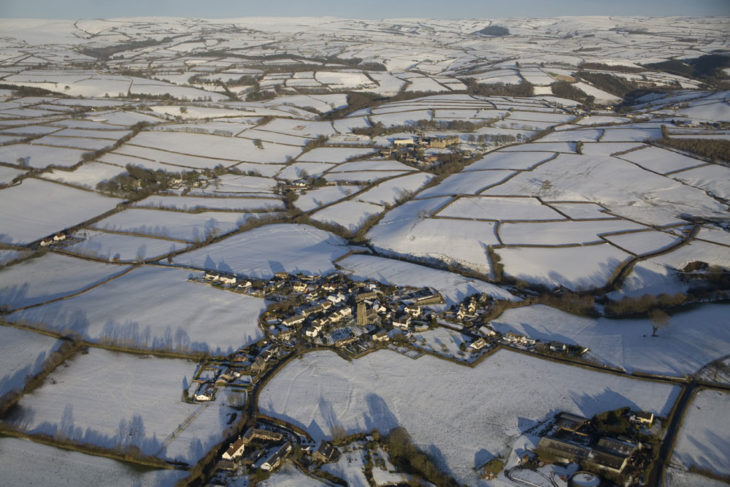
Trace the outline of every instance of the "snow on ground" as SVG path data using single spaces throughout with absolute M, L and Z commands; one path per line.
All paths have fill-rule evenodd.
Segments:
M 284 209 L 284 205 L 282 201 L 278 199 L 268 198 L 241 198 L 229 197 L 225 198 L 205 197 L 173 196 L 167 196 L 152 195 L 133 204 L 137 207 L 167 209 L 189 211 L 201 210 L 205 209 L 210 210 L 248 211 L 267 210 L 280 210 Z
M 432 110 L 410 110 L 406 107 L 403 107 L 402 110 L 408 110 L 402 112 L 377 114 L 371 115 L 370 119 L 374 124 L 381 123 L 386 127 L 408 125 L 421 120 L 431 120 L 432 116 Z
M 397 161 L 391 160 L 363 160 L 361 161 L 357 161 L 342 163 L 333 168 L 331 172 L 347 172 L 370 171 L 413 171 L 413 168 Z
M 401 200 L 416 192 L 433 178 L 430 174 L 422 173 L 416 173 L 391 179 L 380 183 L 375 187 L 357 196 L 358 200 L 379 205 L 392 205 Z
M 398 225 L 391 225 L 382 221 L 372 229 L 368 234 L 373 245 L 383 250 L 427 259 L 437 259 L 448 263 L 456 262 L 487 275 L 490 271 L 490 265 L 487 255 L 487 246 L 500 244 L 495 235 L 495 223 L 469 220 L 456 220 L 445 218 L 428 218 L 424 219 L 414 218 L 412 221 Z
M 226 412 L 231 410 L 217 402 L 207 405 L 189 404 L 181 401 L 182 384 L 195 368 L 195 363 L 186 360 L 158 358 L 116 353 L 100 349 L 91 349 L 88 354 L 76 355 L 68 364 L 55 370 L 41 387 L 21 398 L 18 411 L 8 420 L 28 432 L 65 436 L 81 442 L 108 448 L 117 448 L 132 445 L 139 447 L 146 454 L 193 463 L 205 454 L 205 450 L 222 440 L 222 432 L 226 426 Z M 204 421 L 209 430 L 194 443 L 188 445 L 188 451 L 173 455 L 168 454 L 169 445 L 165 443 L 171 433 L 192 416 L 193 422 Z M 201 409 L 212 409 L 219 414 L 214 417 L 195 416 Z M 178 439 L 173 437 L 171 445 L 175 445 Z
M 643 149 L 630 152 L 619 157 L 635 163 L 646 169 L 663 174 L 690 168 L 706 164 L 706 162 L 696 159 L 671 151 L 654 147 L 648 147 Z
M 665 470 L 665 477 L 664 482 L 667 487 L 727 487 L 727 482 L 720 480 L 716 480 L 697 474 L 691 473 L 679 468 L 668 466 Z
M 671 176 L 693 186 L 703 189 L 725 199 L 730 199 L 730 168 L 715 164 L 709 165 L 683 171 Z
M 458 332 L 442 327 L 437 328 L 423 332 L 414 334 L 415 341 L 415 345 L 420 348 L 455 358 L 463 357 L 467 357 L 466 353 L 461 351 L 459 347 L 461 344 L 468 345 L 468 338 Z
M 690 285 L 680 279 L 677 270 L 681 270 L 688 264 L 695 261 L 701 261 L 709 264 L 726 267 L 730 266 L 730 254 L 727 247 L 709 242 L 695 240 L 670 252 L 647 259 L 637 263 L 623 282 L 619 291 L 615 292 L 613 298 L 618 300 L 623 296 L 637 297 L 646 294 L 657 295 L 663 293 L 671 294 L 685 292 Z M 636 245 L 643 245 L 641 242 Z
M 680 465 L 686 468 L 697 467 L 715 472 L 722 475 L 730 475 L 730 424 L 727 420 L 730 415 L 730 394 L 724 391 L 708 390 L 700 390 L 696 394 L 688 408 L 678 435 L 671 461 L 671 465 Z
M 664 249 L 679 242 L 680 238 L 674 234 L 656 231 L 647 231 L 625 234 L 604 236 L 605 239 L 621 248 L 638 255 L 644 254 Z
M 266 414 L 284 418 L 306 429 L 318 440 L 330 437 L 334 426 L 342 426 L 349 433 L 379 429 L 382 433 L 400 425 L 407 429 L 418 446 L 433 456 L 440 467 L 450 471 L 459 482 L 471 485 L 487 485 L 478 478 L 475 468 L 511 444 L 514 437 L 560 409 L 590 417 L 598 412 L 626 406 L 667 415 L 679 391 L 676 387 L 570 367 L 512 352 L 501 350 L 473 369 L 428 356 L 414 360 L 391 351 L 380 351 L 348 363 L 332 352 L 313 352 L 287 366 L 265 386 L 260 397 L 260 408 Z
M 321 176 L 328 171 L 336 167 L 334 164 L 330 163 L 297 162 L 286 166 L 277 175 L 278 178 L 292 180 L 309 177 L 309 176 L 316 177 Z
M 617 232 L 639 230 L 647 228 L 642 225 L 624 220 L 600 220 L 598 221 L 569 221 L 547 222 L 511 223 L 501 223 L 498 231 L 500 238 L 505 245 L 555 245 L 580 244 L 602 242 L 600 235 Z
M 53 351 L 57 350 L 62 342 L 52 337 L 8 326 L 0 326 L 0 366 L 3 372 L 0 378 L 0 397 L 12 391 L 23 391 L 25 380 L 41 372 L 45 361 Z
M 587 95 L 594 97 L 596 103 L 605 105 L 619 103 L 621 102 L 621 99 L 617 97 L 583 82 L 577 82 L 572 85 L 582 91 Z
M 500 221 L 511 220 L 523 221 L 536 220 L 564 220 L 563 216 L 548 206 L 541 204 L 538 199 L 526 197 L 513 198 L 507 197 L 479 197 L 475 198 L 459 198 L 439 212 L 437 216 L 444 217 L 469 218 Z
M 501 248 L 495 250 L 500 257 L 506 274 L 528 282 L 554 287 L 562 286 L 574 291 L 591 289 L 605 285 L 617 267 L 631 256 L 608 244 L 600 244 L 588 246 L 553 248 Z
M 70 253 L 117 262 L 129 262 L 156 259 L 175 251 L 185 248 L 185 244 L 162 239 L 117 234 L 88 230 L 84 230 L 76 233 L 72 236 L 83 240 L 66 246 L 63 248 Z
M 645 294 L 655 295 L 654 296 L 664 293 L 670 294 L 683 293 L 689 289 L 689 284 L 681 281 L 675 271 L 670 267 L 661 264 L 651 259 L 646 259 L 635 264 L 628 276 L 626 276 L 621 284 L 620 289 L 609 294 L 612 299 L 620 299 L 624 297 L 639 297 Z
M 538 196 L 547 200 L 560 201 L 588 201 L 602 204 L 618 215 L 647 224 L 667 225 L 681 221 L 677 218 L 682 212 L 694 215 L 717 216 L 726 214 L 726 208 L 701 190 L 684 185 L 670 178 L 655 174 L 640 168 L 633 164 L 610 157 L 573 155 L 560 154 L 557 158 L 529 172 L 521 172 L 507 182 L 484 191 L 485 195 L 509 195 Z
M 720 228 L 710 226 L 706 226 L 701 228 L 696 238 L 706 240 L 712 242 L 730 246 L 730 230 L 724 230 Z
M 94 190 L 99 182 L 105 181 L 127 171 L 117 166 L 99 162 L 86 163 L 73 171 L 67 171 L 58 169 L 42 174 L 43 178 L 89 188 Z
M 544 341 L 556 341 L 590 347 L 590 357 L 606 364 L 621 368 L 630 372 L 642 372 L 673 376 L 686 376 L 695 373 L 708 363 L 726 355 L 730 342 L 730 331 L 725 323 L 730 306 L 722 304 L 710 304 L 690 311 L 672 315 L 667 326 L 658 330 L 656 337 L 652 337 L 652 325 L 649 319 L 629 319 L 617 320 L 605 318 L 598 319 L 575 316 L 547 306 L 537 305 L 507 310 L 498 318 L 491 322 L 494 329 L 503 333 L 511 331 Z
M 123 276 L 75 297 L 7 315 L 10 322 L 22 321 L 43 329 L 50 329 L 63 333 L 74 332 L 90 340 L 143 349 L 177 350 L 183 352 L 208 352 L 216 354 L 227 354 L 240 347 L 257 341 L 262 335 L 257 324 L 258 316 L 265 308 L 264 300 L 246 295 L 214 288 L 205 284 L 189 281 L 190 271 L 172 268 L 140 267 Z
M 574 220 L 605 219 L 610 219 L 615 218 L 613 215 L 607 214 L 603 208 L 599 204 L 574 202 L 569 203 L 549 203 L 550 206 Z
M 308 211 L 334 202 L 347 197 L 358 191 L 361 187 L 353 185 L 336 185 L 334 186 L 327 186 L 310 190 L 302 194 L 295 200 L 294 205 L 303 211 Z
M 50 253 L 40 257 L 23 261 L 0 270 L 0 305 L 6 305 L 13 309 L 41 303 L 79 292 L 90 287 L 101 283 L 129 269 L 129 267 L 106 264 Z
M 0 190 L 0 242 L 11 243 L 29 243 L 81 223 L 112 209 L 123 200 L 103 196 L 93 193 L 75 189 L 59 184 L 28 178 L 19 185 Z
M 16 261 L 25 257 L 29 256 L 31 252 L 18 250 L 0 249 L 0 267 L 8 265 Z
M 535 152 L 511 152 L 499 151 L 487 154 L 484 158 L 469 165 L 464 171 L 473 171 L 487 169 L 525 170 L 533 168 L 536 165 L 554 156 L 554 152 L 547 152 L 543 153 Z M 519 147 L 530 147 L 530 145 L 526 146 L 523 145 Z
M 52 478 L 55 485 L 100 485 L 125 487 L 131 485 L 142 487 L 155 487 L 172 484 L 186 477 L 188 473 L 182 470 L 147 470 L 137 468 L 131 465 L 100 456 L 94 456 L 41 444 L 18 438 L 4 437 L 0 439 L 0 469 L 3 473 L 3 481 L 11 485 L 47 485 Z
M 78 149 L 64 148 L 25 144 L 14 144 L 0 147 L 0 162 L 16 165 L 22 160 L 22 164 L 32 168 L 45 168 L 50 166 L 67 167 L 73 166 L 82 160 L 82 156 L 85 151 Z
M 383 207 L 372 203 L 361 201 L 346 200 L 324 208 L 312 214 L 313 219 L 320 222 L 331 223 L 339 225 L 352 232 L 357 231 L 369 218 L 379 214 L 384 211 Z
M 418 198 L 437 196 L 468 194 L 477 194 L 487 188 L 500 183 L 515 173 L 513 171 L 501 170 L 484 171 L 474 171 L 462 172 L 450 175 L 437 185 L 422 192 L 417 195 Z
M 596 142 L 602 132 L 600 129 L 578 129 L 576 130 L 555 131 L 540 139 L 541 142 L 547 142 L 570 141 L 575 142 L 579 141 L 584 142 Z
M 133 146 L 145 147 L 182 154 L 233 161 L 244 161 L 262 163 L 281 163 L 286 162 L 287 157 L 294 157 L 300 153 L 300 148 L 286 145 L 263 142 L 264 149 L 258 149 L 252 140 L 246 139 L 205 134 L 197 134 L 173 132 L 150 131 L 152 132 L 141 132 L 122 147 Z
M 603 137 L 601 139 L 602 142 L 623 142 L 630 141 L 641 142 L 661 138 L 661 129 L 658 127 L 638 127 L 634 128 L 614 127 L 605 128 Z
M 496 285 L 470 278 L 466 278 L 460 275 L 398 260 L 368 255 L 355 254 L 338 261 L 338 265 L 348 272 L 352 278 L 360 280 L 373 279 L 383 283 L 402 286 L 431 287 L 439 291 L 448 305 L 460 303 L 467 297 L 479 293 L 485 293 L 497 299 L 510 300 L 517 299 L 509 293 Z
M 406 174 L 414 171 L 395 171 L 391 170 L 383 171 L 365 170 L 367 171 L 353 172 L 341 172 L 331 171 L 326 174 L 326 179 L 329 181 L 339 183 L 373 183 L 384 179 L 388 179 Z
M 214 212 L 186 213 L 162 210 L 146 209 L 128 209 L 92 224 L 94 229 L 130 233 L 194 242 L 201 242 L 214 235 L 223 235 L 239 228 L 252 214 L 229 212 Z
M 328 485 L 320 481 L 315 479 L 303 473 L 295 467 L 290 462 L 286 462 L 279 470 L 267 479 L 262 481 L 257 484 L 261 487 L 322 487 Z
M 676 269 L 682 269 L 688 264 L 694 261 L 704 261 L 711 265 L 718 265 L 724 267 L 730 267 L 730 254 L 727 247 L 708 242 L 698 241 L 693 241 L 669 253 L 657 256 L 650 261 Z
M 374 153 L 372 149 L 354 148 L 317 147 L 301 155 L 296 161 L 301 162 L 341 163 L 346 161 L 351 158 L 363 156 Z
M 190 195 L 194 194 L 222 196 L 270 195 L 274 194 L 274 189 L 276 185 L 276 181 L 268 177 L 249 176 L 225 174 L 217 178 L 214 183 L 204 188 L 191 190 Z
M 643 144 L 634 142 L 615 142 L 611 143 L 607 142 L 602 142 L 598 143 L 584 143 L 582 147 L 582 154 L 589 156 L 607 156 L 644 146 Z
M 15 178 L 24 174 L 26 171 L 18 169 L 8 167 L 4 166 L 0 166 L 0 186 L 10 184 L 13 180 Z
M 332 234 L 306 225 L 296 224 L 274 224 L 257 228 L 228 238 L 194 251 L 179 255 L 174 259 L 174 263 L 205 269 L 239 273 L 253 277 L 268 278 L 281 271 L 292 273 L 325 274 L 334 271 L 332 261 L 345 254 L 349 251 L 344 240 Z
M 370 485 L 364 473 L 364 467 L 367 462 L 365 455 L 364 444 L 360 441 L 347 446 L 345 451 L 343 451 L 337 462 L 330 463 L 323 465 L 322 469 L 333 474 L 338 477 L 343 479 L 348 487 L 369 487 Z

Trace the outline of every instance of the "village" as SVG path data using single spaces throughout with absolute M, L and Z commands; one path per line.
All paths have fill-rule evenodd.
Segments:
M 513 332 L 499 333 L 489 325 L 487 317 L 494 300 L 490 295 L 477 294 L 466 297 L 462 302 L 449 306 L 436 289 L 386 285 L 371 280 L 355 281 L 340 272 L 324 276 L 278 272 L 270 279 L 253 279 L 226 273 L 208 271 L 190 280 L 229 292 L 235 292 L 266 299 L 270 305 L 259 318 L 259 326 L 267 337 L 224 358 L 209 358 L 200 362 L 183 396 L 184 401 L 203 404 L 221 400 L 229 407 L 251 413 L 255 407 L 251 398 L 255 390 L 291 359 L 314 349 L 331 349 L 347 360 L 355 359 L 377 350 L 387 348 L 415 359 L 426 353 L 465 365 L 472 365 L 501 346 L 526 352 L 579 358 L 588 348 L 556 342 L 541 342 Z M 231 442 L 221 455 L 215 468 L 219 475 L 272 472 L 294 451 L 298 460 L 308 465 L 325 463 L 338 456 L 337 449 L 328 443 L 314 445 L 308 434 L 292 425 L 268 418 L 262 422 L 258 415 L 257 423 Z M 455 354 L 444 346 L 439 349 L 428 345 L 421 334 L 441 328 L 464 338 Z

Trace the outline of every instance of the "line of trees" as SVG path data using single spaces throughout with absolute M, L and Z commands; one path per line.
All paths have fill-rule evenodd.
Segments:
M 390 432 L 387 437 L 386 442 L 391 461 L 396 466 L 402 471 L 409 473 L 416 474 L 421 476 L 438 487 L 458 487 L 458 483 L 449 475 L 438 468 L 432 458 L 413 444 L 412 439 L 404 427 L 397 427 Z
M 478 83 L 474 78 L 468 78 L 461 81 L 467 86 L 467 93 L 471 95 L 486 96 L 532 96 L 534 93 L 534 86 L 524 79 L 518 84 L 492 83 L 488 84 Z

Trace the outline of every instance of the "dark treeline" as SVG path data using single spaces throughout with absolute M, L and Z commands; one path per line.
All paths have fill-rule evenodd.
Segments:
M 387 437 L 387 445 L 392 463 L 402 471 L 409 473 L 416 474 L 421 476 L 438 487 L 458 487 L 458 483 L 446 473 L 439 470 L 432 459 L 425 453 L 413 444 L 411 437 L 403 427 L 397 427 L 391 431 Z

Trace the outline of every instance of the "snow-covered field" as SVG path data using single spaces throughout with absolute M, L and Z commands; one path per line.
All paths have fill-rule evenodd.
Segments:
M 485 293 L 498 299 L 517 299 L 513 296 L 498 286 L 479 280 L 467 278 L 457 274 L 397 260 L 368 255 L 355 254 L 338 261 L 339 265 L 355 279 L 373 279 L 388 284 L 419 287 L 431 287 L 439 291 L 448 304 L 455 304 L 460 302 L 468 296 L 479 293 Z
M 43 364 L 50 354 L 60 346 L 61 342 L 55 338 L 8 326 L 0 326 L 0 362 L 3 372 L 3 376 L 0 380 L 0 397 L 12 391 L 21 391 L 25 384 L 25 380 L 37 374 L 42 371 Z
M 238 198 L 228 197 L 224 198 L 202 197 L 172 196 L 164 196 L 154 195 L 141 200 L 133 205 L 138 207 L 166 209 L 186 211 L 215 210 L 244 211 L 271 210 L 282 210 L 284 206 L 282 201 L 274 198 Z
M 185 248 L 187 244 L 156 238 L 152 238 L 103 232 L 91 230 L 86 230 L 76 233 L 72 236 L 83 240 L 65 247 L 66 251 L 79 255 L 116 262 L 129 262 L 156 259 L 175 251 Z
M 99 284 L 129 269 L 129 267 L 98 263 L 56 254 L 48 254 L 44 256 L 23 261 L 0 270 L 0 302 L 12 309 L 30 306 L 73 294 Z
M 502 221 L 509 220 L 561 220 L 565 218 L 550 208 L 540 203 L 537 199 L 528 197 L 508 198 L 478 197 L 480 198 L 459 198 L 439 212 L 438 215 L 442 217 L 471 218 L 476 219 Z
M 265 337 L 257 322 L 265 300 L 190 280 L 209 270 L 267 279 L 278 272 L 324 274 L 340 270 L 351 277 L 439 290 L 447 303 L 431 306 L 439 312 L 478 292 L 509 301 L 547 289 L 585 291 L 603 288 L 611 300 L 694 290 L 700 280 L 682 281 L 678 272 L 694 261 L 730 268 L 730 233 L 725 231 L 730 193 L 730 167 L 689 152 L 661 147 L 661 137 L 728 140 L 729 91 L 710 88 L 728 69 L 706 79 L 663 72 L 663 60 L 695 60 L 729 50 L 727 17 L 630 18 L 617 16 L 454 20 L 302 18 L 48 20 L 0 19 L 0 307 L 6 375 L 0 382 L 0 393 L 18 386 L 57 344 L 56 339 L 7 326 L 22 322 L 50 333 L 79 335 L 91 349 L 57 370 L 46 384 L 22 400 L 15 417 L 22 427 L 119 448 L 129 441 L 161 457 L 195 462 L 219 440 L 229 412 L 224 397 L 206 408 L 179 401 L 192 363 L 97 350 L 100 342 L 143 354 L 153 349 L 221 355 Z M 678 393 L 674 387 L 544 361 L 502 350 L 473 369 L 427 357 L 415 360 L 390 352 L 377 352 L 349 363 L 321 350 L 291 363 L 263 391 L 261 410 L 290 417 L 320 440 L 340 423 L 350 432 L 404 424 L 422 447 L 466 485 L 480 485 L 478 468 L 487 460 L 533 441 L 519 434 L 562 408 L 585 414 L 624 405 L 667 413 Z M 654 338 L 650 321 L 579 318 L 537 305 L 510 310 L 493 323 L 499 330 L 587 346 L 594 361 L 642 373 L 682 377 L 727 354 L 726 305 L 706 303 L 673 314 Z M 170 485 L 181 475 L 129 472 L 123 465 L 4 438 L 2 445 L 37 458 L 37 472 L 22 472 L 11 464 L 20 454 L 0 452 L 0 483 L 33 483 Z M 682 469 L 720 465 L 727 475 L 726 430 L 711 436 L 699 409 L 688 417 L 670 474 L 672 485 L 703 483 Z M 440 328 L 417 335 L 416 344 L 462 359 L 468 335 Z M 352 485 L 365 484 L 363 448 L 359 447 L 326 469 Z M 647 91 L 630 107 L 614 94 L 610 76 Z M 594 107 L 561 97 L 557 80 L 597 99 Z M 290 467 L 270 485 L 319 484 Z M 122 197 L 105 197 L 96 186 L 117 176 Z M 615 291 L 605 287 L 627 261 L 633 264 Z M 479 33 L 488 25 L 504 25 L 511 34 L 499 38 Z M 376 481 L 409 481 L 376 468 Z M 61 232 L 71 238 L 49 245 L 38 241 Z M 455 137 L 453 145 L 440 149 L 440 137 Z M 409 137 L 416 146 L 391 149 Z M 513 88 L 532 95 L 506 97 Z M 123 174 L 129 164 L 147 169 Z M 503 475 L 491 485 L 511 484 Z M 704 390 L 695 403 L 705 409 Z
M 371 217 L 380 214 L 384 209 L 380 206 L 369 202 L 347 200 L 332 205 L 318 211 L 311 216 L 314 220 L 327 223 L 333 223 L 341 226 L 350 231 L 354 232 L 361 226 Z
M 205 269 L 239 273 L 254 277 L 271 277 L 277 272 L 283 271 L 293 273 L 325 274 L 334 271 L 332 261 L 347 253 L 349 249 L 341 238 L 310 226 L 295 224 L 275 224 L 261 227 L 233 236 L 203 248 L 179 255 L 174 259 L 174 263 Z
M 671 464 L 686 468 L 697 467 L 723 475 L 730 475 L 730 445 L 728 445 L 730 436 L 730 423 L 726 420 L 730 414 L 730 394 L 724 391 L 704 390 L 699 390 L 689 405 L 681 427 L 671 460 Z
M 232 212 L 217 212 L 185 213 L 172 211 L 149 209 L 128 209 L 92 224 L 94 229 L 104 230 L 180 240 L 188 242 L 201 242 L 212 236 L 226 234 L 240 227 L 251 214 Z
M 79 224 L 113 209 L 121 200 L 75 189 L 59 184 L 28 178 L 19 185 L 3 189 L 0 195 L 2 199 L 0 206 L 0 242 L 11 243 L 29 243 L 63 230 L 68 227 Z
M 631 319 L 615 320 L 604 318 L 597 319 L 574 316 L 555 309 L 540 305 L 511 309 L 506 311 L 491 323 L 494 329 L 501 332 L 513 331 L 543 341 L 557 341 L 580 345 L 590 348 L 590 357 L 602 363 L 632 372 L 644 372 L 672 376 L 687 376 L 693 374 L 710 362 L 726 355 L 730 342 L 730 332 L 726 325 L 726 317 L 729 310 L 727 305 L 711 305 L 672 315 L 667 326 L 659 329 L 656 338 L 652 336 L 652 325 L 649 319 Z
M 154 470 L 148 471 L 135 468 L 127 464 L 110 459 L 53 447 L 18 438 L 4 437 L 0 439 L 0 469 L 3 473 L 3 481 L 13 485 L 37 485 L 48 484 L 50 478 L 57 485 L 103 485 L 123 487 L 133 485 L 144 487 L 155 487 L 173 484 L 186 476 L 188 472 L 177 470 Z
M 222 439 L 222 433 L 226 426 L 226 407 L 217 402 L 209 405 L 189 404 L 181 401 L 183 378 L 190 375 L 195 366 L 193 362 L 176 359 L 165 359 L 116 353 L 93 348 L 87 355 L 78 355 L 69 362 L 68 367 L 57 368 L 40 388 L 22 398 L 18 409 L 9 420 L 15 425 L 30 433 L 42 433 L 57 435 L 93 445 L 109 448 L 123 448 L 130 445 L 137 446 L 146 454 L 192 463 L 198 460 L 206 450 Z M 208 433 L 192 441 L 172 435 L 190 417 L 193 424 L 203 420 Z M 200 409 L 213 409 L 217 414 L 203 416 Z M 178 442 L 182 442 L 186 448 L 179 448 Z
M 262 299 L 219 289 L 200 283 L 189 281 L 189 276 L 198 274 L 180 269 L 152 267 L 143 267 L 78 296 L 11 314 L 6 318 L 12 322 L 25 322 L 41 329 L 49 329 L 64 333 L 72 332 L 93 341 L 114 344 L 136 349 L 156 349 L 186 352 L 208 352 L 214 354 L 227 354 L 240 347 L 258 340 L 262 334 L 257 324 L 259 315 L 266 307 Z
M 378 428 L 382 433 L 400 425 L 406 428 L 417 445 L 432 455 L 441 467 L 448 468 L 459 482 L 471 485 L 487 485 L 477 477 L 475 468 L 511 444 L 511 439 L 559 409 L 591 417 L 599 412 L 629 405 L 664 415 L 668 413 L 679 391 L 677 387 L 573 368 L 507 351 L 500 351 L 472 369 L 428 356 L 415 360 L 390 351 L 381 351 L 348 363 L 332 352 L 311 352 L 288 365 L 262 390 L 259 403 L 265 413 L 286 419 L 306 428 L 317 440 L 330 437 L 333 427 L 341 426 L 351 433 Z
M 608 244 L 586 246 L 550 248 L 532 247 L 525 247 L 503 248 L 495 250 L 500 257 L 506 274 L 528 282 L 553 287 L 562 286 L 575 291 L 589 289 L 603 286 L 619 265 L 630 257 L 630 255 Z

